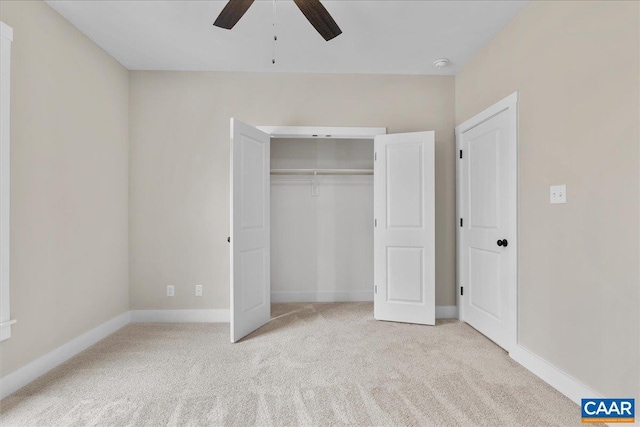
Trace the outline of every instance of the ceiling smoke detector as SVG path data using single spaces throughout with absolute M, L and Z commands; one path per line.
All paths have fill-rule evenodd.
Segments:
M 434 65 L 437 69 L 441 69 L 447 67 L 449 64 L 449 60 L 445 58 L 442 58 L 435 61 L 434 60 Z

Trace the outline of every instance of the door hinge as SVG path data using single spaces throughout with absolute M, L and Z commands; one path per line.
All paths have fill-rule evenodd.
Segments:
M 374 219 L 374 227 L 377 227 L 377 219 Z
M 460 227 L 463 227 L 463 218 L 460 218 Z
M 464 292 L 463 294 L 463 289 L 465 288 L 461 287 L 460 290 L 460 295 L 463 296 Z
M 463 157 L 463 150 L 459 150 L 459 158 L 462 159 Z
M 377 294 L 377 285 L 374 285 L 374 293 Z
M 374 161 L 377 161 L 377 152 L 374 152 Z

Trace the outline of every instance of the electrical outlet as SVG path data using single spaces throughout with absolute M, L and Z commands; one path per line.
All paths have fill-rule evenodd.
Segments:
M 203 286 L 201 285 L 196 285 L 195 288 L 195 295 L 196 297 L 200 297 L 203 296 Z
M 167 296 L 169 297 L 173 297 L 175 293 L 174 285 L 168 285 L 167 288 Z
M 566 185 L 558 185 L 550 187 L 550 204 L 562 204 L 566 203 Z

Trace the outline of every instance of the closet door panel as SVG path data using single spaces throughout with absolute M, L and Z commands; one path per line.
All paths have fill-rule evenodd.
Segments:
M 383 320 L 435 325 L 435 274 L 434 167 L 434 132 L 403 133 L 377 136 L 375 140 L 374 184 L 374 278 L 375 282 L 374 313 L 376 319 Z
M 230 301 L 230 328 L 231 342 L 235 342 L 262 326 L 270 320 L 270 136 L 251 126 L 231 118 L 231 160 L 230 187 L 231 199 L 230 272 L 231 278 Z

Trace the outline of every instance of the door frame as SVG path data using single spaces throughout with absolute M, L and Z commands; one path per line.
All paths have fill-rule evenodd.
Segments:
M 372 153 L 374 157 L 375 149 L 375 137 L 381 135 L 387 135 L 387 127 L 348 127 L 340 126 L 336 127 L 330 126 L 284 126 L 260 125 L 254 127 L 270 136 L 271 140 L 276 139 L 282 140 L 289 139 L 305 140 L 310 139 L 323 140 L 332 139 L 345 140 L 344 143 L 348 144 L 350 140 L 366 140 L 371 143 Z M 365 296 L 357 296 L 354 298 L 341 299 L 338 297 L 339 293 L 333 295 L 325 298 L 318 298 L 319 294 L 308 299 L 303 295 L 312 295 L 307 293 L 291 297 L 284 294 L 284 298 L 272 296 L 272 302 L 300 302 L 300 297 L 304 298 L 304 302 L 314 301 L 319 302 L 352 301 L 374 301 L 374 283 L 371 283 L 371 289 L 370 298 Z M 309 169 L 290 169 L 294 174 L 307 175 L 308 173 L 308 178 L 301 178 L 310 182 L 312 194 L 318 187 L 318 181 L 311 172 L 315 169 L 311 168 Z M 374 211 L 372 211 L 371 223 L 373 228 L 374 215 Z M 375 168 L 370 170 L 375 174 Z M 323 170 L 319 167 L 318 172 Z M 357 170 L 352 170 L 352 172 L 357 172 Z M 371 177 L 375 180 L 375 176 Z
M 373 139 L 378 135 L 383 135 L 387 133 L 387 127 L 332 127 L 310 126 L 254 126 L 259 130 L 267 134 L 272 138 L 284 139 L 288 138 L 307 139 Z
M 514 226 L 514 235 L 509 237 L 509 246 L 513 247 L 515 251 L 512 268 L 514 273 L 513 282 L 509 287 L 508 304 L 507 310 L 508 344 L 506 349 L 509 353 L 516 348 L 518 341 L 518 213 L 518 107 L 519 91 L 515 92 L 459 125 L 455 127 L 456 143 L 456 213 L 457 217 L 456 226 L 456 264 L 457 284 L 456 288 L 458 311 L 458 319 L 464 322 L 464 307 L 463 302 L 467 295 L 461 295 L 461 288 L 465 285 L 462 280 L 463 276 L 462 272 L 461 253 L 463 242 L 463 232 L 459 224 L 464 212 L 464 200 L 462 176 L 462 168 L 459 161 L 462 148 L 462 134 L 467 131 L 506 111 L 510 125 L 509 130 L 510 141 L 515 145 L 512 158 L 509 166 L 516 181 L 513 187 L 513 193 L 509 196 L 515 199 L 515 206 L 511 213 Z

